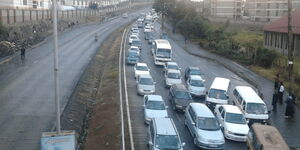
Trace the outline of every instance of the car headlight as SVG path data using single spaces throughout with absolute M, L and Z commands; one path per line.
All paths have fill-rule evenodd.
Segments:
M 224 131 L 228 134 L 235 134 L 233 132 L 226 130 Z

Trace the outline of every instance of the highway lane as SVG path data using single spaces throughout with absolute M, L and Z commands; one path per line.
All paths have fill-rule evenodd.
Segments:
M 0 75 L 0 127 L 1 131 L 0 136 L 0 150 L 35 150 L 40 149 L 40 136 L 42 131 L 50 131 L 54 125 L 55 117 L 54 107 L 53 62 L 53 41 L 50 37 L 41 45 L 27 52 L 25 64 L 20 63 L 18 56 L 9 64 L 0 67 L 2 69 L 6 69 L 5 73 Z M 129 22 L 138 15 L 140 11 L 130 14 L 128 19 L 118 17 L 103 23 L 82 26 L 60 34 L 59 39 L 60 85 L 61 110 L 65 107 L 67 101 L 85 68 L 106 37 L 115 30 Z M 94 42 L 94 36 L 97 31 L 99 37 L 98 42 Z
M 198 66 L 205 74 L 204 76 L 206 80 L 206 86 L 209 87 L 214 77 L 223 77 L 231 79 L 230 93 L 236 85 L 250 85 L 248 83 L 234 73 L 214 62 L 191 55 L 186 52 L 183 48 L 176 44 L 176 41 L 169 39 L 172 46 L 173 54 L 173 61 L 177 62 L 181 69 L 182 75 L 184 74 L 184 69 L 189 66 Z M 133 129 L 133 133 L 135 145 L 135 149 L 146 149 L 146 143 L 147 145 L 146 136 L 147 127 L 143 121 L 143 102 L 142 96 L 138 96 L 136 93 L 136 85 L 134 77 L 133 66 L 127 66 L 127 82 L 129 98 L 130 106 L 130 111 Z M 140 33 L 140 37 L 143 43 L 140 62 L 144 62 L 148 64 L 152 76 L 155 82 L 157 82 L 156 87 L 156 94 L 161 95 L 164 99 L 168 106 L 172 106 L 170 104 L 170 103 L 167 99 L 168 91 L 165 87 L 164 83 L 163 68 L 158 66 L 154 65 L 153 57 L 151 54 L 150 47 L 147 42 L 144 38 L 143 30 L 141 28 Z M 184 125 L 184 114 L 179 112 L 175 112 L 169 107 L 168 112 L 169 116 L 173 119 L 175 123 L 180 135 L 183 142 L 186 142 L 184 149 L 191 150 L 198 149 L 194 144 L 191 136 L 188 130 Z M 225 150 L 242 150 L 246 149 L 245 143 L 229 141 L 226 139 Z M 157 38 L 160 31 L 161 33 L 159 24 L 155 24 L 155 29 L 157 33 Z M 196 102 L 203 102 L 204 100 L 197 99 Z

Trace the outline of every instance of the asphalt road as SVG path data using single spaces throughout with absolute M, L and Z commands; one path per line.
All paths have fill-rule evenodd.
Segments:
M 191 55 L 184 51 L 183 48 L 176 44 L 177 43 L 169 38 L 172 47 L 173 53 L 173 61 L 177 62 L 181 69 L 182 75 L 184 74 L 184 69 L 190 66 L 198 66 L 205 73 L 204 77 L 206 81 L 206 86 L 209 87 L 214 77 L 223 77 L 227 78 L 231 80 L 230 93 L 232 93 L 233 88 L 238 85 L 251 85 L 235 74 L 224 67 L 214 62 Z M 147 149 L 146 145 L 147 143 L 147 127 L 144 123 L 143 112 L 143 97 L 136 94 L 136 85 L 135 81 L 134 76 L 133 66 L 128 66 L 127 64 L 126 70 L 129 104 L 130 102 L 130 111 L 133 129 L 134 143 L 137 150 Z M 150 47 L 144 39 L 143 29 L 140 29 L 140 37 L 143 43 L 140 62 L 147 63 L 151 74 L 155 82 L 157 82 L 156 87 L 156 94 L 161 95 L 164 99 L 167 105 L 171 106 L 170 102 L 167 99 L 168 91 L 169 90 L 165 88 L 163 72 L 163 68 L 155 65 L 151 54 Z M 168 114 L 174 121 L 179 132 L 182 141 L 187 143 L 184 149 L 188 150 L 192 150 L 199 149 L 193 144 L 193 140 L 188 130 L 184 124 L 184 113 L 174 112 L 170 106 L 168 109 Z M 225 150 L 242 150 L 246 149 L 245 143 L 229 141 L 226 139 Z M 160 33 L 159 27 L 160 28 L 159 24 L 156 24 L 155 27 L 156 32 Z M 198 99 L 194 102 L 204 102 L 204 100 Z
M 26 59 L 24 64 L 22 64 L 19 57 L 15 57 L 9 64 L 4 64 L 0 65 L 0 69 L 5 71 L 0 77 L 0 150 L 35 150 L 40 149 L 40 142 L 41 132 L 49 131 L 53 128 L 55 120 L 54 93 L 53 56 L 53 41 L 50 37 L 41 45 L 31 50 L 26 53 Z M 60 70 L 59 74 L 60 80 L 60 89 L 61 109 L 64 108 L 72 92 L 85 68 L 106 37 L 115 30 L 129 22 L 137 16 L 139 12 L 134 14 L 130 14 L 128 19 L 118 17 L 103 23 L 81 26 L 60 34 L 59 39 L 59 62 Z M 97 31 L 99 37 L 98 42 L 94 42 L 94 36 Z

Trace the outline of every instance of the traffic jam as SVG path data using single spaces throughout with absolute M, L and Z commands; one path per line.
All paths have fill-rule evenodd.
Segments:
M 200 66 L 189 66 L 181 69 L 179 62 L 175 62 L 172 58 L 174 53 L 167 33 L 156 29 L 154 24 L 159 24 L 159 15 L 153 9 L 147 13 L 143 13 L 132 25 L 128 37 L 128 44 L 125 58 L 128 70 L 133 72 L 131 76 L 127 77 L 135 81 L 136 92 L 142 105 L 139 112 L 143 112 L 143 122 L 147 129 L 145 130 L 146 138 L 145 144 L 149 149 L 154 150 L 166 149 L 171 150 L 193 149 L 187 144 L 193 144 L 193 146 L 202 149 L 231 149 L 225 146 L 228 141 L 232 141 L 240 143 L 246 148 L 254 150 L 280 150 L 288 150 L 289 148 L 284 140 L 276 128 L 268 124 L 269 112 L 266 105 L 255 89 L 248 85 L 243 85 L 233 86 L 231 79 L 220 76 L 214 77 L 210 85 L 206 80 L 205 75 Z M 175 122 L 178 117 L 170 117 L 170 112 L 176 116 L 180 116 L 187 132 L 189 132 L 191 141 L 185 141 L 180 134 L 178 127 Z M 151 64 L 143 61 L 142 57 L 143 53 L 147 53 L 147 59 L 151 60 Z M 161 80 L 157 81 L 152 77 L 159 74 Z M 162 90 L 169 91 L 164 95 L 158 95 Z M 150 65 L 161 71 L 153 72 Z M 272 144 L 272 140 L 276 141 L 281 144 Z M 163 84 L 163 87 L 157 87 Z M 229 90 L 230 86 L 233 90 Z

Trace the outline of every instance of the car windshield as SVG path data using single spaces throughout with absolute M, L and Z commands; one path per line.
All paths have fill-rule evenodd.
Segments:
M 179 67 L 176 65 L 168 65 L 167 67 L 168 69 L 172 69 L 179 70 Z
M 195 69 L 191 69 L 190 71 L 190 75 L 201 75 L 203 74 L 199 71 L 201 70 Z
M 129 52 L 128 55 L 130 57 L 137 57 L 139 55 L 135 52 Z
M 224 90 L 212 89 L 209 91 L 209 93 L 208 97 L 212 98 L 219 99 L 227 100 L 228 98 L 225 91 Z
M 199 129 L 206 130 L 219 130 L 219 126 L 217 120 L 214 118 L 208 118 L 202 117 L 198 117 L 198 123 L 197 125 Z
M 246 124 L 246 121 L 243 115 L 242 114 L 230 113 L 226 113 L 225 121 L 229 123 L 242 124 Z
M 131 36 L 131 39 L 138 39 L 137 36 Z
M 141 71 L 148 71 L 148 67 L 146 66 L 138 66 L 137 65 L 136 70 Z
M 130 48 L 130 50 L 137 51 L 140 49 L 133 47 L 135 48 Z
M 160 149 L 172 150 L 173 149 L 179 149 L 181 146 L 179 139 L 180 138 L 176 135 L 157 135 L 156 139 L 155 146 L 156 147 Z
M 163 102 L 164 101 L 148 101 L 146 107 L 147 109 L 158 110 L 165 110 L 165 106 Z
M 153 85 L 153 80 L 150 78 L 141 78 L 139 82 L 140 84 L 145 85 Z
M 132 40 L 132 45 L 135 46 L 140 46 L 141 44 L 139 41 L 135 40 L 133 42 Z
M 169 57 L 167 58 L 171 57 L 171 50 L 169 49 L 158 49 L 157 52 L 157 56 L 164 57 Z
M 189 93 L 190 92 L 184 91 L 176 91 L 175 93 L 175 97 L 179 99 L 187 99 L 187 100 L 191 99 L 191 97 Z
M 168 73 L 167 76 L 168 78 L 175 79 L 180 79 L 180 74 L 178 73 Z
M 265 104 L 261 103 L 247 103 L 246 109 L 247 113 L 254 114 L 263 114 L 267 113 L 267 109 Z
M 201 80 L 191 80 L 190 83 L 191 86 L 202 87 L 204 87 L 203 81 Z

